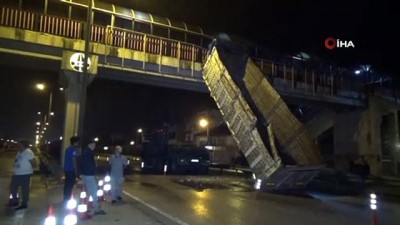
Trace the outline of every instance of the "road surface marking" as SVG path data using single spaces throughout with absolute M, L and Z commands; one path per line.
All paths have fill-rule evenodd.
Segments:
M 150 204 L 135 196 L 131 194 L 126 191 L 123 191 L 124 194 L 133 199 L 150 208 L 160 214 L 166 217 L 174 222 L 178 223 L 180 225 L 189 225 L 189 224 L 170 214 L 165 212 L 158 208 Z

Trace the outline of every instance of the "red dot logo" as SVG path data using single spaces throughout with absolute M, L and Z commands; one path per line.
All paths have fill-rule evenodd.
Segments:
M 331 37 L 327 38 L 326 37 L 324 44 L 325 42 L 325 47 L 328 49 L 332 50 L 333 49 L 336 47 L 336 39 Z

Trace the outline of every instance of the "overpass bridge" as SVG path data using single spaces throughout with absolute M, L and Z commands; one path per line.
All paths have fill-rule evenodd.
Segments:
M 202 77 L 203 64 L 207 56 L 207 47 L 214 37 L 204 33 L 202 29 L 179 22 L 145 13 L 95 1 L 92 16 L 93 23 L 90 27 L 90 54 L 97 57 L 97 77 L 202 92 L 208 92 Z M 337 148 L 344 148 L 338 152 L 343 156 L 351 148 L 356 148 L 358 153 L 364 155 L 371 155 L 371 161 L 382 158 L 381 134 L 380 123 L 382 116 L 390 114 L 394 123 L 398 122 L 398 106 L 379 97 L 370 98 L 365 91 L 366 83 L 363 77 L 354 77 L 353 72 L 317 61 L 313 61 L 304 56 L 270 55 L 254 55 L 252 59 L 279 94 L 289 103 L 327 105 L 334 108 L 338 106 L 352 109 L 352 113 L 364 118 L 353 121 L 351 133 L 358 134 L 356 144 L 342 139 L 349 138 L 339 134 Z M 84 16 L 79 17 L 88 7 L 79 0 L 68 0 L 58 1 L 44 0 L 44 8 L 26 7 L 9 4 L 0 5 L 0 52 L 3 63 L 34 68 L 41 67 L 59 72 L 64 85 L 70 89 L 67 98 L 77 104 L 67 105 L 67 113 L 74 111 L 77 119 L 79 83 L 70 73 L 61 69 L 64 52 L 83 52 L 85 47 L 84 34 Z M 335 118 L 330 117 L 331 122 L 327 126 L 342 124 L 347 117 L 335 115 Z M 77 132 L 77 123 L 65 128 L 65 137 Z M 392 159 L 390 164 L 397 173 L 397 159 L 389 152 L 387 157 Z M 392 100 L 387 89 L 382 85 L 379 93 Z M 399 142 L 398 127 L 391 140 Z M 167 36 L 155 31 L 162 28 L 167 31 Z M 376 163 L 375 171 L 381 171 L 382 163 Z M 344 130 L 345 126 L 335 126 L 338 133 Z M 370 108 L 377 108 L 372 115 Z M 59 13 L 63 7 L 67 13 Z M 361 127 L 368 127 L 367 131 L 362 131 Z M 370 79 L 368 84 L 377 82 Z M 313 126 L 320 124 L 314 120 Z M 148 25 L 149 29 L 143 29 Z

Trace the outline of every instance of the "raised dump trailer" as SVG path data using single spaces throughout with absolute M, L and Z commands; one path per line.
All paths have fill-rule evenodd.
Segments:
M 212 49 L 204 66 L 203 77 L 210 91 L 212 97 L 216 102 L 229 129 L 257 178 L 262 180 L 263 187 L 280 190 L 289 189 L 302 189 L 317 175 L 323 164 L 323 160 L 311 136 L 306 129 L 291 112 L 286 104 L 254 63 L 249 57 L 244 46 L 228 40 L 219 40 Z

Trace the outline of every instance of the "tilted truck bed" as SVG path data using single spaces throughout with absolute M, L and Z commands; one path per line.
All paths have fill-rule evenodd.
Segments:
M 230 43 L 224 43 L 219 47 L 214 47 L 208 57 L 203 69 L 203 77 L 212 97 L 217 104 L 230 131 L 257 178 L 263 180 L 264 186 L 276 189 L 285 189 L 302 188 L 317 174 L 323 162 L 322 157 L 308 132 L 305 128 L 290 111 L 285 103 L 251 59 L 236 46 L 230 46 Z M 281 158 L 283 152 L 296 163 L 288 167 Z M 277 150 L 276 143 L 280 144 Z

